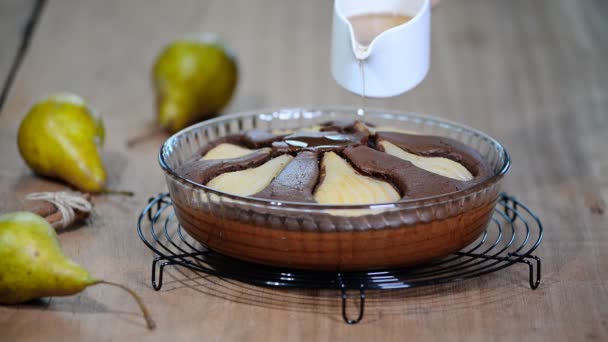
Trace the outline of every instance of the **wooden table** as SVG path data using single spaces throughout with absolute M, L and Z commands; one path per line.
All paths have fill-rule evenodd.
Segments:
M 514 164 L 504 187 L 540 214 L 547 234 L 536 254 L 543 260 L 543 281 L 535 292 L 528 288 L 526 267 L 517 267 L 469 281 L 437 287 L 370 294 L 364 322 L 350 327 L 341 321 L 337 291 L 275 291 L 169 269 L 163 290 L 157 293 L 150 287 L 151 252 L 140 242 L 135 230 L 136 217 L 149 196 L 165 191 L 165 184 L 155 156 L 163 138 L 155 139 L 128 150 L 124 142 L 152 125 L 154 114 L 153 94 L 150 83 L 150 67 L 158 51 L 171 39 L 192 31 L 216 31 L 234 50 L 239 60 L 241 75 L 238 92 L 226 112 L 278 106 L 359 104 L 358 99 L 335 84 L 330 75 L 328 62 L 332 1 L 142 0 L 52 0 L 44 7 L 31 43 L 0 113 L 0 212 L 22 208 L 21 198 L 29 192 L 64 189 L 60 184 L 35 177 L 20 158 L 15 144 L 18 124 L 32 102 L 50 92 L 70 90 L 81 94 L 104 115 L 108 139 L 103 151 L 111 188 L 128 188 L 137 192 L 134 198 L 103 196 L 94 198 L 95 214 L 88 225 L 59 234 L 65 253 L 100 277 L 129 284 L 144 297 L 159 324 L 156 331 L 147 331 L 133 302 L 118 290 L 99 286 L 72 297 L 54 298 L 42 304 L 0 308 L 0 340 L 8 340 L 335 340 L 566 340 L 608 340 L 608 215 L 601 212 L 608 195 L 608 5 L 602 0 L 573 1 L 569 0 L 445 0 L 433 14 L 432 65 L 429 76 L 417 89 L 397 98 L 371 102 L 372 106 L 437 114 L 484 130 L 507 145 Z M 1 12 L 0 23 L 12 18 L 13 28 L 1 32 L 0 66 L 9 65 L 27 14 L 17 21 L 12 11 Z M 20 0 L 3 0 L 3 9 Z

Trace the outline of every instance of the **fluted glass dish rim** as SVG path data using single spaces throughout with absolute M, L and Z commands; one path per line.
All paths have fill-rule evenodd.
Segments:
M 366 108 L 365 113 L 371 115 L 380 115 L 388 117 L 406 117 L 410 120 L 417 121 L 423 121 L 442 126 L 443 128 L 464 131 L 481 137 L 494 145 L 502 156 L 502 165 L 487 179 L 462 190 L 448 193 L 412 199 L 403 199 L 393 202 L 370 204 L 331 205 L 305 202 L 282 201 L 229 194 L 193 181 L 182 176 L 168 164 L 165 156 L 171 154 L 170 147 L 174 145 L 175 141 L 195 131 L 218 124 L 231 122 L 240 118 L 278 113 L 289 111 L 308 112 L 353 112 L 353 118 L 365 121 L 365 117 L 360 117 L 355 114 L 359 108 L 346 106 L 317 107 L 311 106 L 301 107 L 277 107 L 265 109 L 245 111 L 228 114 L 194 124 L 179 131 L 167 139 L 162 145 L 158 154 L 159 163 L 164 172 L 174 180 L 186 185 L 193 190 L 202 191 L 224 198 L 234 200 L 254 206 L 261 206 L 279 209 L 312 210 L 358 210 L 367 209 L 376 210 L 421 207 L 440 204 L 460 199 L 481 191 L 499 182 L 509 170 L 511 165 L 510 155 L 504 146 L 493 137 L 479 130 L 466 125 L 432 115 L 381 108 Z

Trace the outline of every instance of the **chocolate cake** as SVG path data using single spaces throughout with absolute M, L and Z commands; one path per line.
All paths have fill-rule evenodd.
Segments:
M 239 195 L 281 201 L 317 203 L 333 205 L 348 204 L 370 204 L 420 198 L 460 191 L 483 181 L 490 176 L 489 166 L 477 151 L 455 140 L 443 137 L 419 135 L 397 132 L 376 131 L 371 127 L 359 121 L 349 122 L 329 122 L 317 127 L 317 131 L 298 131 L 288 134 L 274 134 L 270 132 L 252 131 L 224 137 L 201 148 L 200 152 L 177 170 L 178 174 L 197 183 L 222 191 Z M 273 167 L 267 166 L 278 158 L 283 158 L 284 163 L 275 162 Z M 344 173 L 350 175 L 353 181 L 344 180 Z M 234 173 L 248 169 L 253 172 Z M 252 185 L 253 180 L 260 180 L 259 184 Z M 332 186 L 327 184 L 332 179 Z M 368 192 L 368 197 L 362 194 Z
M 217 133 L 212 123 L 176 135 L 167 142 L 161 153 L 161 164 L 167 173 L 167 182 L 176 214 L 182 227 L 192 237 L 208 248 L 229 256 L 257 263 L 294 268 L 321 270 L 365 270 L 416 264 L 447 255 L 468 245 L 480 236 L 492 216 L 499 191 L 499 181 L 508 168 L 508 156 L 488 154 L 494 144 L 490 137 L 483 141 L 484 156 L 468 145 L 446 137 L 422 135 L 405 131 L 395 131 L 401 127 L 377 127 L 358 121 L 335 121 L 294 131 L 262 131 L 252 130 L 228 134 Z M 203 146 L 196 147 L 196 141 L 205 141 Z

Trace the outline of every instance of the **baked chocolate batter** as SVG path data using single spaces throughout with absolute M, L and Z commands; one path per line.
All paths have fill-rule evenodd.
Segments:
M 177 170 L 178 174 L 197 183 L 204 184 L 220 174 L 259 166 L 273 157 L 288 153 L 296 156 L 266 188 L 252 197 L 286 201 L 305 202 L 315 202 L 313 194 L 323 172 L 320 168 L 320 160 L 325 152 L 334 151 L 350 162 L 355 169 L 362 174 L 389 182 L 398 190 L 403 199 L 418 198 L 449 193 L 465 189 L 488 178 L 491 173 L 487 161 L 475 150 L 459 142 L 449 138 L 392 132 L 382 132 L 370 133 L 366 125 L 358 121 L 351 122 L 331 122 L 321 125 L 321 132 L 298 132 L 287 135 L 279 135 L 261 131 L 250 131 L 243 134 L 230 135 L 217 140 L 202 148 L 192 162 L 186 163 Z M 387 141 L 410 153 L 425 157 L 441 157 L 450 159 L 463 165 L 475 177 L 469 181 L 462 181 L 442 176 L 417 167 L 409 161 L 384 153 L 378 142 Z M 229 143 L 250 148 L 271 147 L 271 151 L 255 151 L 248 155 L 238 158 L 214 160 L 199 160 L 205 153 L 221 143 Z

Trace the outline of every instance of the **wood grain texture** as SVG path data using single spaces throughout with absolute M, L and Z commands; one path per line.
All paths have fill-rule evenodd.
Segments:
M 0 94 L 2 94 L 3 90 L 7 85 L 11 70 L 14 66 L 15 61 L 27 27 L 28 21 L 36 6 L 36 0 L 4 0 L 0 2 Z M 0 97 L 0 109 L 2 105 Z
M 155 332 L 146 331 L 134 303 L 116 289 L 95 287 L 75 297 L 49 299 L 42 304 L 0 308 L 0 330 L 5 340 L 258 340 L 507 340 L 608 340 L 608 214 L 595 214 L 588 206 L 608 199 L 608 20 L 608 7 L 605 1 L 536 0 L 445 0 L 433 14 L 432 70 L 425 81 L 412 92 L 394 99 L 370 101 L 371 106 L 436 114 L 482 129 L 506 144 L 514 163 L 505 188 L 535 210 L 543 220 L 547 234 L 536 254 L 543 259 L 543 282 L 536 292 L 527 288 L 527 269 L 518 267 L 465 282 L 429 288 L 369 294 L 366 316 L 360 325 L 348 326 L 341 321 L 337 291 L 283 291 L 257 288 L 232 281 L 200 276 L 175 268 L 169 269 L 163 290 L 155 293 L 149 284 L 151 252 L 141 244 L 134 229 L 137 215 L 149 196 L 165 190 L 164 179 L 155 159 L 161 137 L 127 151 L 125 141 L 152 123 L 154 110 L 149 74 L 156 53 L 173 38 L 192 31 L 216 31 L 238 55 L 241 77 L 237 94 L 227 112 L 274 106 L 359 104 L 359 99 L 336 86 L 329 73 L 331 1 L 258 1 L 60 0 L 48 3 L 31 45 L 0 118 L 0 211 L 5 212 L 20 207 L 20 200 L 27 192 L 64 188 L 59 184 L 34 177 L 19 157 L 15 143 L 18 124 L 32 101 L 52 91 L 73 90 L 86 98 L 104 115 L 108 136 L 103 155 L 110 175 L 109 186 L 134 190 L 135 198 L 95 197 L 95 214 L 88 225 L 59 235 L 66 254 L 90 269 L 95 275 L 132 286 L 145 298 L 159 324 Z

